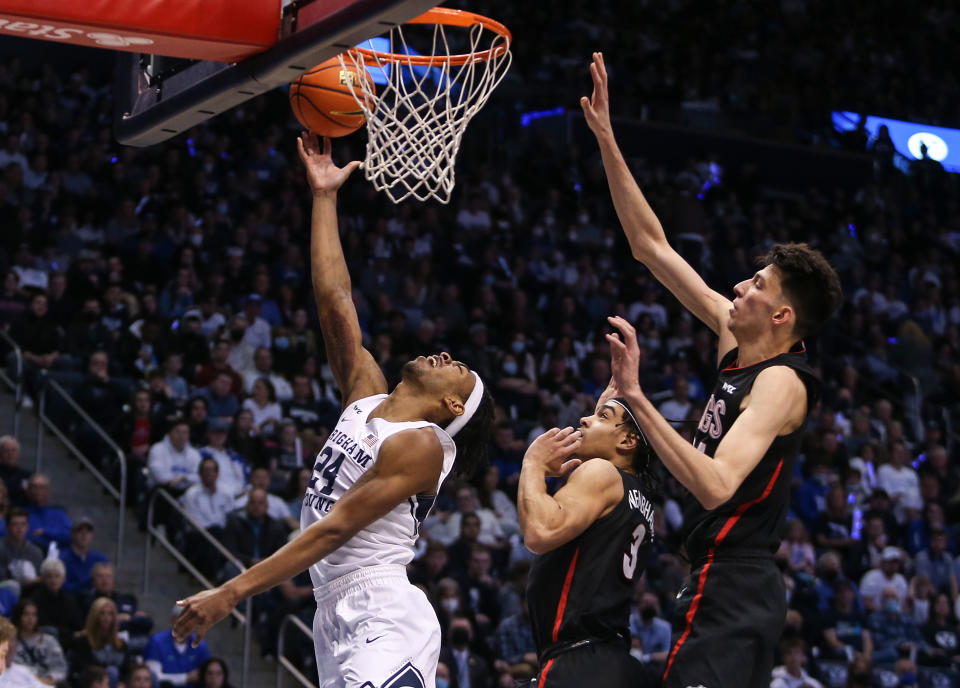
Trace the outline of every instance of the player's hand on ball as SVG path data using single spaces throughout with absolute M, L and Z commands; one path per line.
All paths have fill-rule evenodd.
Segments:
M 533 463 L 542 467 L 548 476 L 561 476 L 571 471 L 579 464 L 579 460 L 564 461 L 572 454 L 578 450 L 582 442 L 581 432 L 570 427 L 562 429 L 554 428 L 545 432 L 536 439 L 526 451 L 523 461 Z
M 330 138 L 324 138 L 322 151 L 317 136 L 304 130 L 298 138 L 298 149 L 300 157 L 305 166 L 308 182 L 314 194 L 323 194 L 335 192 L 345 181 L 356 168 L 360 166 L 360 161 L 351 161 L 341 168 L 336 167 L 333 162 L 331 153 L 332 147 Z
M 606 71 L 602 53 L 596 51 L 592 56 L 592 61 L 590 65 L 590 71 L 593 83 L 593 91 L 590 98 L 581 97 L 580 102 L 587 124 L 596 136 L 612 133 L 609 110 L 609 100 Z
M 179 642 L 185 642 L 192 633 L 197 633 L 193 642 L 193 647 L 197 646 L 210 628 L 229 614 L 239 601 L 235 593 L 224 585 L 213 589 L 201 592 L 177 603 L 183 609 L 173 624 L 173 636 Z
M 639 382 L 639 366 L 640 352 L 635 329 L 629 322 L 620 316 L 608 317 L 609 323 L 620 332 L 620 337 L 616 334 L 605 334 L 611 350 L 611 365 L 614 381 L 621 394 L 628 395 L 642 393 Z

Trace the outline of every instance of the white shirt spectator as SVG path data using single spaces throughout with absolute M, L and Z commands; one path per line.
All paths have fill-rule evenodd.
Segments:
M 228 365 L 234 370 L 242 373 L 253 368 L 253 356 L 256 347 L 249 344 L 246 340 L 242 340 L 230 349 L 227 359 Z
M 17 664 L 9 664 L 0 677 L 0 688 L 49 688 L 49 685 L 40 681 L 32 671 L 25 666 Z
M 457 225 L 467 230 L 482 230 L 489 229 L 491 225 L 491 219 L 489 213 L 485 210 L 481 208 L 474 209 L 464 208 L 458 212 L 456 220 Z
M 199 481 L 198 470 L 201 459 L 199 452 L 188 444 L 179 452 L 172 444 L 168 435 L 150 448 L 148 456 L 148 467 L 151 487 L 168 482 L 180 476 L 185 476 L 193 485 Z
M 662 329 L 667 326 L 667 316 L 666 309 L 660 304 L 656 302 L 648 303 L 641 301 L 630 305 L 628 312 L 628 317 L 630 321 L 636 323 L 641 314 L 649 314 L 653 320 L 657 328 Z
M 286 401 L 293 398 L 293 394 L 292 387 L 286 379 L 273 372 L 266 374 L 254 368 L 248 371 L 243 374 L 244 384 L 244 389 L 247 394 L 251 394 L 253 386 L 257 379 L 264 377 L 270 380 L 274 388 L 278 401 Z
M 271 402 L 261 409 L 253 399 L 248 399 L 243 402 L 242 408 L 251 411 L 254 422 L 254 426 L 260 428 L 262 432 L 270 433 L 274 431 L 273 423 L 262 426 L 264 422 L 272 418 L 278 421 L 283 418 L 282 408 L 278 402 Z
M 669 420 L 674 428 L 679 428 L 684 424 L 680 421 L 686 420 L 692 407 L 692 402 L 688 401 L 685 403 L 680 402 L 673 398 L 671 398 L 661 404 L 659 408 L 659 412 L 664 418 Z
M 24 268 L 20 266 L 14 266 L 12 269 L 18 276 L 20 288 L 32 288 L 44 291 L 48 288 L 49 276 L 46 271 L 36 268 Z
M 884 464 L 877 470 L 877 486 L 883 489 L 893 498 L 899 496 L 894 511 L 898 521 L 903 522 L 905 516 L 903 511 L 905 507 L 914 508 L 922 508 L 922 500 L 920 495 L 918 477 L 916 473 L 910 466 L 906 465 L 896 468 L 890 464 Z
M 481 527 L 478 542 L 489 547 L 498 546 L 504 537 L 504 532 L 497 517 L 491 510 L 484 508 L 477 508 L 476 513 L 480 519 Z M 445 524 L 437 523 L 431 531 L 431 539 L 438 539 L 446 545 L 452 544 L 460 535 L 462 514 L 458 511 L 451 514 Z
M 777 666 L 772 673 L 772 681 L 769 688 L 823 688 L 823 684 L 809 676 L 805 670 L 801 669 L 801 677 L 796 677 L 789 673 L 785 666 Z
M 181 498 L 181 502 L 186 512 L 204 528 L 215 526 L 224 527 L 227 515 L 235 508 L 234 498 L 227 491 L 220 489 L 219 484 L 215 491 L 211 493 L 203 484 L 196 484 L 191 486 Z
M 860 584 L 860 594 L 865 601 L 869 598 L 873 600 L 875 608 L 879 608 L 881 604 L 883 591 L 889 587 L 895 590 L 902 606 L 907 596 L 908 590 L 908 585 L 904 576 L 896 572 L 891 578 L 887 578 L 882 569 L 876 568 L 868 571 L 862 578 Z
M 262 317 L 257 317 L 252 324 L 248 326 L 245 332 L 243 341 L 250 345 L 255 349 L 259 347 L 271 348 L 271 332 L 270 325 Z

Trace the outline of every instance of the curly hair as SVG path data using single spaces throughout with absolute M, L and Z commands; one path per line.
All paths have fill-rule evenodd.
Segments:
M 805 243 L 787 243 L 774 245 L 767 254 L 757 259 L 758 266 L 773 265 L 778 269 L 783 293 L 794 309 L 796 318 L 794 332 L 799 340 L 814 333 L 837 311 L 842 302 L 842 289 L 838 275 L 820 251 L 810 247 Z
M 458 477 L 469 480 L 480 473 L 487 466 L 488 450 L 488 445 L 492 430 L 495 408 L 495 402 L 489 390 L 485 388 L 480 403 L 471 419 L 454 437 L 454 441 L 457 448 L 457 456 L 453 471 Z

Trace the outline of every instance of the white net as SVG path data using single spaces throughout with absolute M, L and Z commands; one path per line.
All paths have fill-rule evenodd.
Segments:
M 363 168 L 366 178 L 395 203 L 411 198 L 423 201 L 433 198 L 445 204 L 449 202 L 455 183 L 455 161 L 466 126 L 486 102 L 491 93 L 504 77 L 511 63 L 509 38 L 478 23 L 468 27 L 448 26 L 438 23 L 432 27 L 432 44 L 427 55 L 419 55 L 405 38 L 403 27 L 394 27 L 389 34 L 389 47 L 381 52 L 351 50 L 339 56 L 342 68 L 351 63 L 357 70 L 368 69 L 374 81 L 381 82 L 375 87 L 369 79 L 347 79 L 347 84 L 366 117 L 368 140 Z M 456 56 L 450 53 L 456 41 L 463 45 Z

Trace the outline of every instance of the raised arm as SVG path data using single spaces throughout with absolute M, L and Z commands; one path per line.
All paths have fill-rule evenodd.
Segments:
M 555 428 L 544 433 L 533 442 L 524 456 L 518 489 L 518 509 L 520 525 L 526 547 L 536 554 L 542 554 L 562 546 L 582 533 L 596 520 L 610 511 L 623 496 L 623 487 L 616 468 L 610 463 L 601 459 L 588 460 L 574 470 L 566 484 L 552 496 L 546 492 L 545 476 L 566 472 L 562 461 L 580 446 L 581 434 L 571 428 L 560 430 Z
M 601 53 L 594 53 L 590 69 L 594 87 L 591 98 L 581 97 L 581 104 L 587 123 L 597 138 L 614 206 L 630 245 L 633 256 L 649 268 L 654 275 L 685 307 L 719 336 L 721 356 L 736 345 L 727 327 L 732 302 L 719 293 L 709 288 L 701 277 L 669 244 L 663 228 L 632 175 L 614 137 L 610 120 L 607 75 Z
M 406 499 L 416 494 L 435 491 L 443 463 L 443 450 L 433 429 L 423 428 L 398 433 L 384 442 L 377 460 L 335 505 L 327 515 L 304 530 L 293 540 L 259 563 L 217 588 L 203 592 L 177 603 L 185 609 L 177 618 L 173 629 L 175 637 L 181 641 L 196 631 L 195 645 L 199 643 L 209 628 L 226 616 L 236 605 L 247 598 L 287 581 L 339 548 L 365 527 L 384 516 Z
M 322 334 L 331 368 L 342 397 L 344 407 L 357 399 L 387 391 L 386 380 L 375 360 L 362 344 L 362 335 L 352 295 L 351 283 L 339 237 L 336 210 L 337 191 L 353 170 L 360 165 L 358 161 L 349 162 L 344 168 L 336 168 L 332 161 L 330 140 L 325 138 L 322 153 L 315 135 L 304 132 L 298 140 L 298 147 L 313 195 L 313 205 L 311 221 L 311 266 L 312 280 Z

